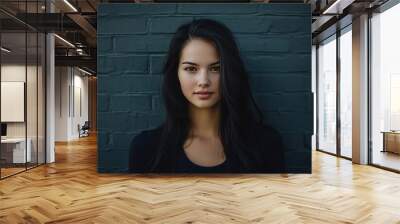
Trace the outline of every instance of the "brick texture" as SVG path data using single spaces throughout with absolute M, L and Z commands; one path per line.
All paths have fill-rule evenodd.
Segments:
M 144 130 L 154 128 L 164 121 L 165 111 L 160 93 L 162 80 L 162 68 L 171 37 L 178 26 L 193 19 L 210 18 L 224 23 L 233 31 L 245 64 L 250 76 L 250 81 L 255 98 L 264 113 L 266 123 L 272 125 L 282 134 L 285 146 L 289 172 L 294 173 L 311 173 L 311 136 L 313 132 L 313 96 L 311 90 L 311 14 L 309 5 L 295 4 L 249 4 L 231 3 L 215 4 L 211 7 L 207 4 L 172 4 L 152 4 L 101 4 L 98 9 L 98 109 L 98 172 L 124 172 L 128 170 L 129 144 L 133 137 Z

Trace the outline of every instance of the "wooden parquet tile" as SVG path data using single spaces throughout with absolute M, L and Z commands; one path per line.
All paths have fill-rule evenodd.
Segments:
M 277 174 L 248 174 L 171 175 L 105 174 L 98 174 L 96 170 L 96 140 L 94 136 L 67 143 L 57 143 L 56 148 L 56 163 L 42 166 L 0 181 L 0 223 L 119 223 L 214 223 L 369 223 L 373 224 L 400 223 L 400 175 L 372 167 L 353 164 L 349 161 L 318 152 L 313 152 L 313 173 L 281 175 Z

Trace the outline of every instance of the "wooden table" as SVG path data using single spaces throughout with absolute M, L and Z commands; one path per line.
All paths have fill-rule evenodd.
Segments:
M 384 131 L 380 133 L 383 133 L 383 151 L 381 152 L 390 152 L 398 154 L 400 154 L 400 131 Z

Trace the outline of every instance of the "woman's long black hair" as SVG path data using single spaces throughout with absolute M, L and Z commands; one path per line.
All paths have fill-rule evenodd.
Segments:
M 220 89 L 221 93 L 220 110 L 220 118 L 219 130 L 226 158 L 229 164 L 237 164 L 230 167 L 232 172 L 239 172 L 243 171 L 256 170 L 262 166 L 257 155 L 251 149 L 250 145 L 252 141 L 251 138 L 255 131 L 255 125 L 261 125 L 263 121 L 263 116 L 252 95 L 247 74 L 236 43 L 233 35 L 229 29 L 224 25 L 216 21 L 208 19 L 199 19 L 183 25 L 178 28 L 170 43 L 169 50 L 163 69 L 164 77 L 162 91 L 164 102 L 166 109 L 166 120 L 162 127 L 161 136 L 159 144 L 151 165 L 151 171 L 156 172 L 174 172 L 178 153 L 188 136 L 190 128 L 190 123 L 188 109 L 189 103 L 182 93 L 178 76 L 178 69 L 181 53 L 184 47 L 191 39 L 198 38 L 208 41 L 214 44 L 219 54 L 220 64 Z

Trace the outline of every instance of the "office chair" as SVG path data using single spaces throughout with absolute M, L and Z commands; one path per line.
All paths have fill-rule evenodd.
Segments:
M 89 121 L 85 121 L 84 126 L 83 124 L 80 128 L 80 126 L 78 123 L 79 137 L 79 138 L 82 137 L 86 137 L 90 134 L 88 132 L 90 128 Z

